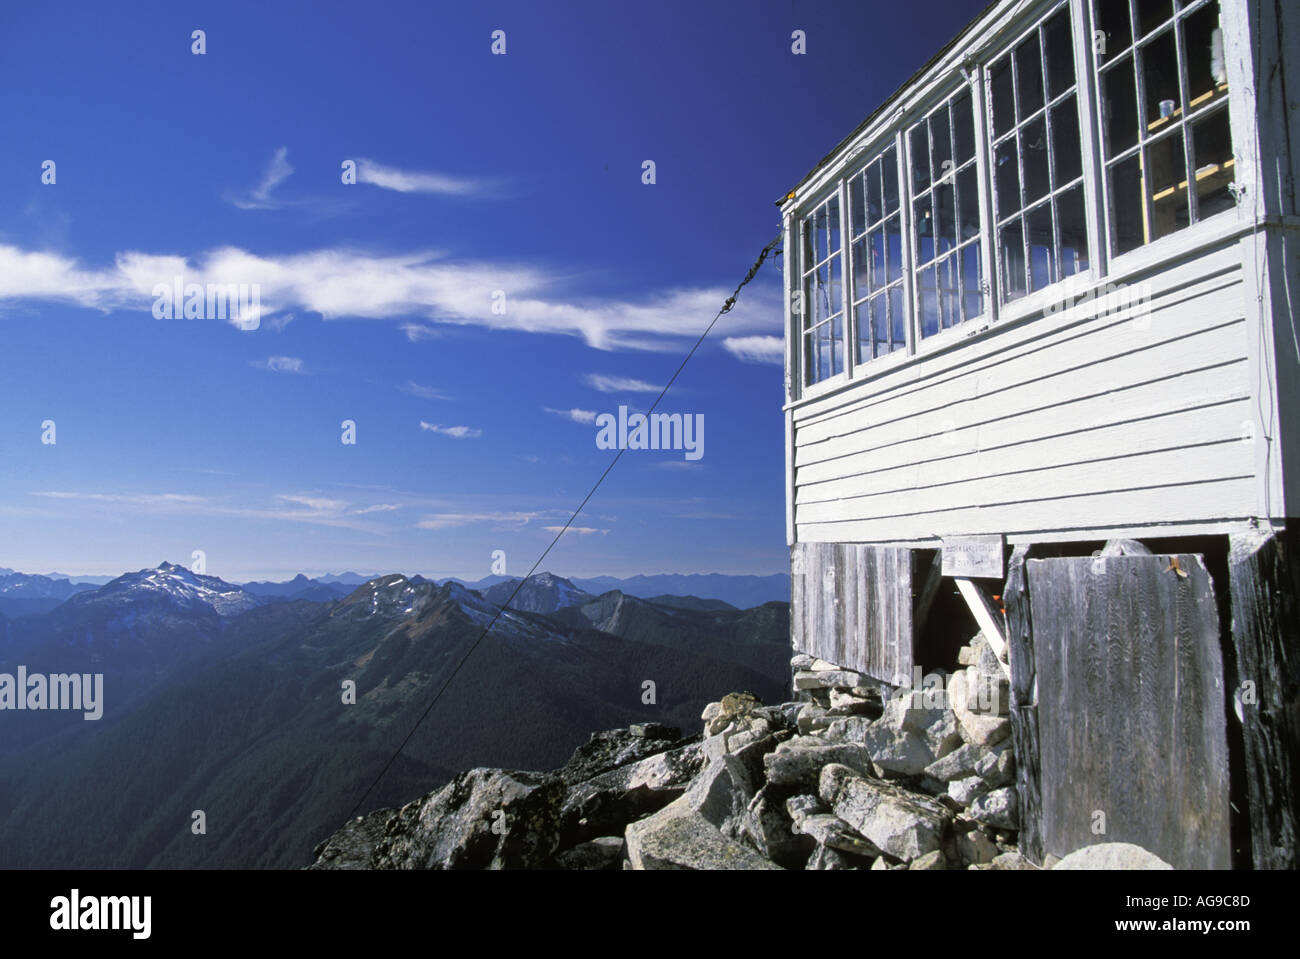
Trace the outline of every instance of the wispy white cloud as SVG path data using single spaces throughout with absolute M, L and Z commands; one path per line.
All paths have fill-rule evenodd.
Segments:
M 409 324 L 403 324 L 400 328 L 406 335 L 410 342 L 419 342 L 439 337 L 442 333 L 434 328 L 423 324 L 407 323 Z
M 355 517 L 401 509 L 400 505 L 387 503 L 362 506 L 355 506 L 348 501 L 309 493 L 278 494 L 262 505 L 247 505 L 233 506 L 226 501 L 196 495 L 172 493 L 110 493 L 82 491 L 43 490 L 31 492 L 33 496 L 70 503 L 80 503 L 145 514 L 179 514 L 303 522 L 323 526 L 375 531 L 373 526 Z
M 445 426 L 438 424 L 431 424 L 420 420 L 420 429 L 445 435 L 456 439 L 477 438 L 483 434 L 481 429 L 465 426 Z
M 597 411 L 590 411 L 576 408 L 565 410 L 550 408 L 544 408 L 544 411 L 567 418 L 574 422 L 585 425 L 594 425 L 597 415 Z
M 728 292 L 720 288 L 672 289 L 649 293 L 635 301 L 605 298 L 578 299 L 561 287 L 555 270 L 481 261 L 453 261 L 434 251 L 382 255 L 336 247 L 286 255 L 262 256 L 232 246 L 215 249 L 193 262 L 182 256 L 126 251 L 118 254 L 113 268 L 93 271 L 60 254 L 28 251 L 0 244 L 0 300 L 56 300 L 104 310 L 123 309 L 152 310 L 156 285 L 170 286 L 178 275 L 190 284 L 258 284 L 263 322 L 284 311 L 312 311 L 328 319 L 345 318 L 399 319 L 410 340 L 424 339 L 433 328 L 412 322 L 412 316 L 436 323 L 579 337 L 593 348 L 604 350 L 675 350 L 698 334 L 702 319 L 713 315 Z M 780 303 L 761 288 L 726 317 L 728 330 L 738 333 L 767 330 L 779 321 Z M 506 291 L 506 311 L 493 313 L 493 292 Z M 775 339 L 768 337 L 738 337 L 736 341 Z
M 185 494 L 166 493 L 162 494 L 117 494 L 70 491 L 33 491 L 31 495 L 53 499 L 108 503 L 122 505 L 153 507 L 183 507 L 208 503 L 207 497 Z
M 281 204 L 271 196 L 272 191 L 284 180 L 295 171 L 287 161 L 287 147 L 280 147 L 274 153 L 258 185 L 246 196 L 233 196 L 230 201 L 241 209 L 277 209 Z
M 582 536 L 594 534 L 598 533 L 603 535 L 609 533 L 610 529 L 583 527 L 577 527 L 569 526 L 566 531 L 564 526 L 547 526 L 542 528 L 547 532 L 556 533 L 560 533 L 563 529 L 566 534 L 572 534 Z
M 435 388 L 418 384 L 413 381 L 409 381 L 406 383 L 397 387 L 398 390 L 412 396 L 423 399 L 436 400 L 445 400 L 449 398 L 444 392 Z
M 545 514 L 539 512 L 468 512 L 440 513 L 427 517 L 416 524 L 417 528 L 437 530 L 483 523 L 501 524 L 515 526 L 525 525 Z
M 343 511 L 348 505 L 346 501 L 313 496 L 281 494 L 278 499 L 304 506 L 314 510 L 329 511 Z
M 784 364 L 784 343 L 782 337 L 776 336 L 755 335 L 743 337 L 729 337 L 724 339 L 722 344 L 725 349 L 742 362 L 769 364 Z
M 407 171 L 384 165 L 369 159 L 358 159 L 357 164 L 357 176 L 358 182 L 371 184 L 384 189 L 405 193 L 419 193 L 461 196 L 476 195 L 487 192 L 488 183 L 475 179 L 455 177 L 429 171 Z
M 596 374 L 589 374 L 584 377 L 585 382 L 591 387 L 599 391 L 607 393 L 620 393 L 639 392 L 659 394 L 663 387 L 633 378 Z
M 287 372 L 299 374 L 305 373 L 304 361 L 300 358 L 287 356 L 270 356 L 263 360 L 250 361 L 251 366 L 273 372 Z

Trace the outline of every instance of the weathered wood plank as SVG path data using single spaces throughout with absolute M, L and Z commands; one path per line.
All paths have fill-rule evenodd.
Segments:
M 1229 571 L 1235 672 L 1228 680 L 1234 699 L 1234 711 L 1242 727 L 1253 864 L 1257 869 L 1296 869 L 1300 864 L 1296 846 L 1300 827 L 1300 591 L 1300 566 L 1294 554 L 1300 543 L 1300 537 L 1290 531 L 1276 535 L 1258 530 L 1230 537 Z
M 840 543 L 798 543 L 796 557 L 792 557 L 792 624 L 794 649 L 896 685 L 912 675 L 913 660 L 912 550 Z
M 1168 556 L 1130 556 L 1031 560 L 1025 565 L 1031 605 L 1042 800 L 1043 853 L 1061 856 L 1090 843 L 1118 840 L 1140 844 L 1179 868 L 1229 868 L 1231 863 L 1227 745 L 1224 724 L 1223 668 L 1212 582 L 1200 556 L 1182 554 L 1175 570 Z M 1013 671 L 1013 690 L 1025 681 Z
M 919 636 L 923 634 L 930 610 L 937 595 L 943 578 L 942 569 L 942 552 L 935 550 L 931 561 L 920 576 L 914 576 L 914 582 L 920 582 L 914 604 L 913 619 L 914 635 Z M 918 554 L 913 552 L 914 557 Z
M 1031 607 L 1025 565 L 1031 555 L 1032 545 L 1020 545 L 1013 550 L 1003 594 L 1008 626 L 1008 652 L 1010 671 L 1010 713 L 1017 774 L 1016 784 L 1020 813 L 1019 845 L 1022 855 L 1038 866 L 1043 863 L 1042 804 L 1036 689 Z

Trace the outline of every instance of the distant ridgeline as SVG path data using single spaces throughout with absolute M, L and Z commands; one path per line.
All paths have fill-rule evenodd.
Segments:
M 75 591 L 53 608 L 31 615 L 0 614 L 0 674 L 102 674 L 98 722 L 84 722 L 82 711 L 3 710 L 0 721 L 0 867 L 299 867 L 311 861 L 312 848 L 338 826 L 394 753 L 461 658 L 481 638 L 479 645 L 369 798 L 363 812 L 408 801 L 472 767 L 547 768 L 561 763 L 596 730 L 649 722 L 687 724 L 726 690 L 747 688 L 768 701 L 782 700 L 789 686 L 789 604 L 772 600 L 741 609 L 708 593 L 709 582 L 734 580 L 730 598 L 788 588 L 786 577 L 641 577 L 638 586 L 654 599 L 541 573 L 527 581 L 487 634 L 482 633 L 519 581 L 500 579 L 479 589 L 393 574 L 354 584 L 328 578 L 239 586 L 168 563 Z M 690 583 L 696 596 L 660 596 L 673 581 Z

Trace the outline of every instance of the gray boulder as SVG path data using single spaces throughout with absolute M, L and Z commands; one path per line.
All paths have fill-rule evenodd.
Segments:
M 1083 847 L 1067 855 L 1053 866 L 1053 870 L 1172 870 L 1174 867 L 1146 849 L 1136 844 L 1118 842 L 1096 844 Z
M 886 781 L 866 779 L 847 766 L 832 763 L 821 771 L 819 795 L 841 819 L 883 851 L 900 860 L 913 860 L 937 848 L 951 817 L 943 806 L 926 797 L 913 793 Z
M 976 821 L 1000 829 L 1015 830 L 1019 829 L 1018 814 L 1018 799 L 1016 790 L 1011 787 L 1003 787 L 976 797 L 969 805 L 969 816 Z
M 625 834 L 628 861 L 631 869 L 724 870 L 741 870 L 746 869 L 775 870 L 780 868 L 758 853 L 727 837 L 688 804 L 687 797 L 683 796 L 653 815 L 628 825 Z

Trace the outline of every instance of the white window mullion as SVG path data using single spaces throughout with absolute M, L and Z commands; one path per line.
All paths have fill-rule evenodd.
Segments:
M 910 138 L 901 127 L 896 134 L 898 173 L 900 228 L 903 234 L 900 245 L 903 257 L 904 310 L 905 314 L 906 354 L 915 355 L 920 339 L 918 304 L 916 292 L 916 271 L 917 255 L 913 225 Z
M 1110 253 L 1109 230 L 1104 213 L 1106 173 L 1100 146 L 1100 130 L 1092 118 L 1100 116 L 1099 107 L 1100 99 L 1099 76 L 1096 68 L 1091 17 L 1087 0 L 1071 0 L 1071 9 L 1075 56 L 1077 106 L 1080 118 L 1081 147 L 1086 219 L 1088 228 L 1089 276 L 1100 277 L 1108 274 Z
M 838 181 L 840 243 L 841 269 L 841 323 L 844 334 L 844 369 L 846 377 L 853 378 L 856 355 L 853 332 L 850 327 L 853 322 L 850 309 L 852 298 L 852 272 L 853 266 L 849 240 L 851 229 L 849 222 L 850 214 L 847 177 L 843 177 Z
M 998 320 L 1000 287 L 997 277 L 996 244 L 997 230 L 993 212 L 991 179 L 993 150 L 989 119 L 991 110 L 986 98 L 991 94 L 991 84 L 987 82 L 987 65 L 972 72 L 971 93 L 975 116 L 976 159 L 982 247 L 981 254 L 981 268 L 983 276 L 982 293 L 986 314 L 993 323 Z

